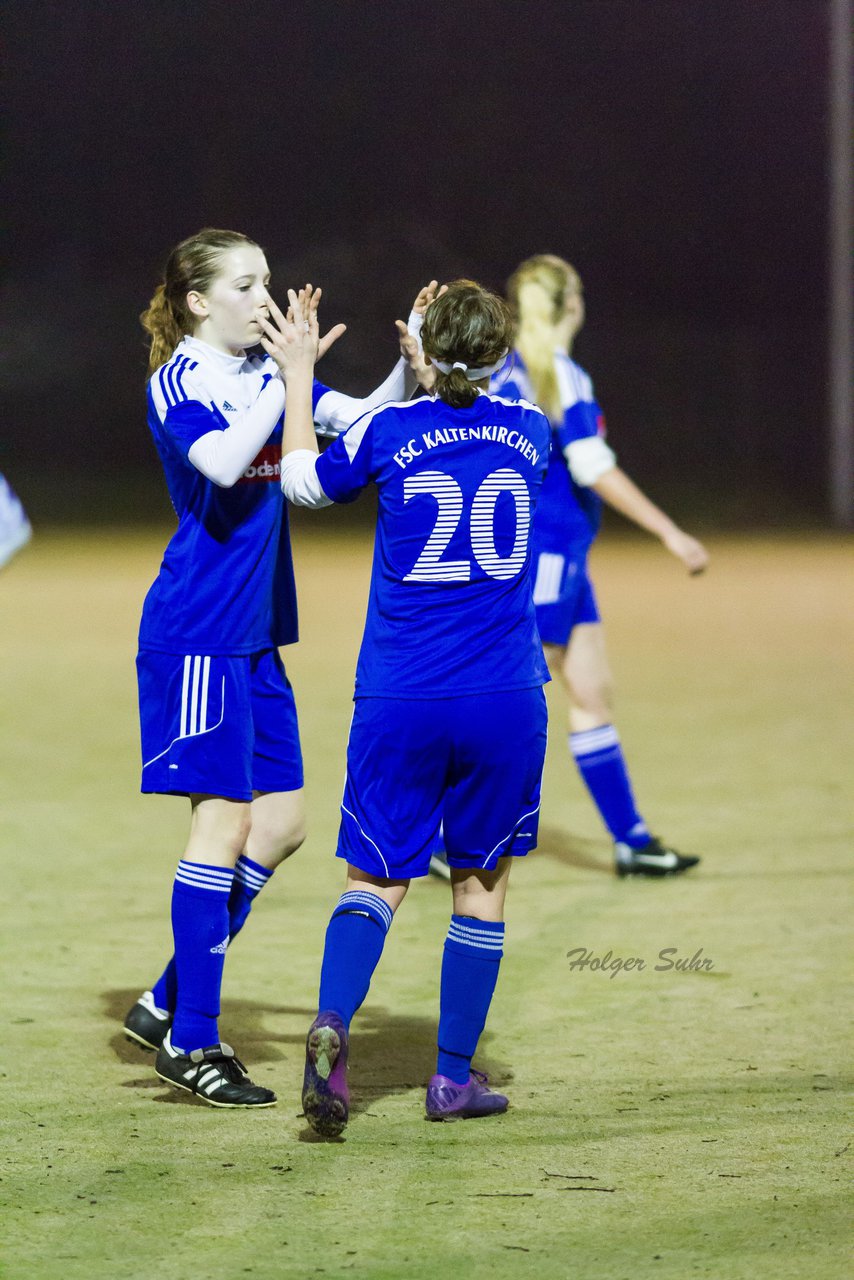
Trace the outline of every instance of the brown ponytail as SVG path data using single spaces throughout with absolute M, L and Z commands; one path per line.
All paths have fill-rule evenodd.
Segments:
M 256 247 L 254 241 L 240 233 L 212 228 L 205 228 L 174 247 L 167 260 L 163 280 L 157 287 L 148 308 L 140 315 L 140 322 L 150 336 L 149 373 L 153 372 L 169 359 L 184 335 L 193 332 L 196 322 L 187 305 L 187 294 L 191 291 L 206 293 L 217 273 L 223 254 L 231 249 L 248 245 Z
M 140 316 L 140 322 L 151 338 L 149 358 L 149 373 L 153 372 L 163 364 L 167 362 L 184 335 L 184 330 L 175 316 L 165 293 L 165 285 L 161 283 L 155 291 L 148 308 Z
M 455 281 L 427 308 L 422 329 L 422 343 L 427 356 L 446 363 L 463 362 L 470 368 L 479 368 L 497 363 L 508 348 L 512 338 L 512 317 L 504 301 L 475 282 L 463 279 Z M 478 397 L 478 388 L 466 375 L 466 370 L 453 368 L 446 374 L 436 369 L 436 395 L 453 408 L 469 407 Z

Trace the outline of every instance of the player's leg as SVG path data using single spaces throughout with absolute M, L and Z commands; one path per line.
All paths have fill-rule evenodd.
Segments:
M 332 913 L 326 933 L 319 994 L 319 1013 L 308 1032 L 303 1090 L 304 1111 L 311 1126 L 326 1137 L 340 1133 L 348 1120 L 349 1100 L 346 1076 L 350 1023 L 366 997 L 394 915 L 404 897 L 411 877 L 426 875 L 441 815 L 441 797 L 446 761 L 430 701 L 401 702 L 395 699 L 357 699 L 348 744 L 348 763 L 337 855 L 348 862 L 346 887 Z
M 230 941 L 240 932 L 259 892 L 266 886 L 276 867 L 302 844 L 305 834 L 302 760 L 294 695 L 277 651 L 271 649 L 247 658 L 232 660 L 230 697 L 222 699 L 223 709 L 232 711 L 230 717 L 196 744 L 198 749 L 209 753 L 236 714 L 248 714 L 252 731 L 250 737 L 252 799 L 248 837 L 236 861 L 228 905 Z M 177 972 L 173 955 L 150 991 L 143 993 L 126 1018 L 125 1033 L 144 1047 L 159 1048 L 172 1020 L 177 1000 Z M 192 678 L 186 691 L 182 677 L 182 706 L 192 701 Z M 246 687 L 237 698 L 236 685 L 246 682 Z M 208 669 L 208 698 L 210 702 L 211 675 Z M 219 751 L 228 750 L 228 742 L 221 741 Z M 185 774 L 189 765 L 183 760 L 181 770 Z M 180 727 L 188 728 L 186 714 Z M 185 754 L 193 744 L 184 744 Z M 156 771 L 165 761 L 152 766 Z M 217 667 L 213 668 L 216 686 Z
M 677 853 L 652 836 L 637 807 L 629 773 L 617 730 L 613 723 L 613 680 L 607 657 L 604 634 L 591 588 L 587 585 L 580 599 L 577 617 L 566 646 L 543 645 L 551 670 L 562 680 L 569 699 L 569 745 L 580 774 L 614 842 L 616 871 L 620 875 L 632 874 L 661 875 L 679 873 L 696 864 L 698 858 Z
M 229 942 L 229 896 L 234 880 L 234 866 L 249 834 L 250 803 L 217 796 L 191 795 L 192 814 L 190 836 L 173 885 L 172 916 L 177 993 L 173 1023 L 158 1051 L 155 1068 L 161 1078 L 217 1107 L 272 1106 L 276 1100 L 274 1093 L 252 1083 L 230 1046 L 220 1042 L 218 1023 L 224 962 Z
M 582 778 L 614 842 L 640 848 L 650 840 L 648 828 L 637 808 L 629 775 L 616 728 L 612 722 L 613 682 L 607 658 L 602 625 L 597 621 L 582 621 L 573 627 L 568 643 L 558 655 L 550 645 L 545 650 L 551 668 L 561 678 L 569 700 L 569 747 Z
M 302 758 L 295 701 L 292 688 L 277 650 L 269 650 L 252 656 L 249 662 L 253 739 L 251 824 L 246 844 L 237 861 L 234 884 L 229 902 L 230 934 L 232 940 L 243 926 L 256 896 L 267 884 L 275 869 L 302 845 L 306 832 Z
M 428 1085 L 427 1117 L 438 1120 L 488 1115 L 506 1109 L 508 1099 L 487 1089 L 484 1076 L 473 1069 L 472 1060 L 484 1027 L 497 981 L 504 944 L 504 902 L 513 856 L 523 856 L 536 845 L 541 777 L 546 745 L 546 707 L 541 688 L 491 696 L 488 700 L 460 700 L 463 720 L 455 743 L 454 773 L 445 803 L 445 826 L 452 883 L 453 909 L 443 953 L 436 1072 Z
M 258 894 L 267 886 L 275 869 L 303 844 L 305 836 L 304 793 L 301 789 L 283 792 L 255 792 L 249 810 L 248 835 L 234 866 L 234 875 L 228 899 L 228 934 L 230 943 L 242 929 Z M 145 992 L 129 1013 L 125 1025 L 126 1033 L 144 1047 L 158 1048 L 171 1024 L 177 1000 L 178 985 L 176 964 L 174 954 L 149 992 Z
M 218 1023 L 221 982 L 229 936 L 229 897 L 233 885 L 235 864 L 249 834 L 250 804 L 217 796 L 192 795 L 190 835 L 173 884 L 172 913 L 177 989 L 171 1036 L 173 1047 L 184 1053 L 219 1041 Z
M 267 886 L 276 868 L 300 847 L 305 838 L 305 810 L 303 789 L 290 791 L 254 792 L 250 810 L 251 823 L 248 837 L 235 865 L 235 878 L 229 898 L 229 935 L 232 942 L 242 929 L 258 894 Z
M 346 886 L 333 911 L 327 928 L 321 972 L 318 1007 L 320 1011 L 335 1014 L 348 1030 L 352 1019 L 366 998 L 374 971 L 381 957 L 386 937 L 395 913 L 405 897 L 409 884 L 408 879 L 375 876 L 353 865 L 348 865 Z
M 637 810 L 611 715 L 613 683 L 607 659 L 597 603 L 588 573 L 585 554 L 574 559 L 548 553 L 540 555 L 534 594 L 538 627 L 547 661 L 553 677 L 563 684 L 569 700 L 569 748 L 588 790 L 615 842 L 635 838 L 642 844 L 650 838 Z
M 503 908 L 512 857 L 506 856 L 490 871 L 451 867 L 453 906 L 451 921 L 444 945 L 440 985 L 440 1010 L 436 1070 L 428 1086 L 425 1111 L 431 1120 L 448 1120 L 493 1114 L 506 1110 L 508 1098 L 489 1089 L 485 1075 L 473 1068 L 472 1060 L 485 1025 L 496 985 L 504 946 Z
M 173 882 L 171 915 L 175 947 L 170 1010 L 152 1000 L 156 1010 L 174 1016 L 158 1050 L 156 1069 L 161 1077 L 217 1106 L 270 1106 L 276 1099 L 270 1091 L 252 1085 L 230 1047 L 219 1042 L 218 1019 L 224 959 L 229 940 L 229 897 L 234 881 L 234 866 L 249 836 L 252 792 L 252 739 L 248 659 L 140 653 L 138 660 L 143 754 L 142 790 L 191 796 L 190 833 Z M 124 1028 L 134 1035 L 133 1017 L 139 1006 L 131 1010 Z
M 323 1136 L 338 1136 L 349 1119 L 349 1090 L 347 1080 L 350 1026 L 353 1017 L 366 998 L 372 978 L 381 957 L 394 914 L 407 892 L 409 881 L 373 876 L 357 867 L 348 864 L 346 888 L 333 911 L 326 931 L 319 992 L 319 1012 L 308 1031 L 302 1095 L 304 1113 L 312 1128 Z

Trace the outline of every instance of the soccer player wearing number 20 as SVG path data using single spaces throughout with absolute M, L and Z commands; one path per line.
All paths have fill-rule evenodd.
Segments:
M 318 1014 L 308 1033 L 303 1098 L 306 1117 L 317 1133 L 339 1134 L 348 1120 L 347 1058 L 350 1021 L 365 998 L 390 925 L 412 878 L 426 875 L 441 819 L 452 873 L 453 909 L 442 961 L 437 1065 L 426 1095 L 427 1116 L 440 1121 L 505 1111 L 508 1099 L 490 1089 L 471 1064 L 495 987 L 504 941 L 503 906 L 512 857 L 525 855 L 536 843 L 541 776 L 546 742 L 545 684 L 549 677 L 538 638 L 531 590 L 529 537 L 532 515 L 548 459 L 549 423 L 536 406 L 488 395 L 484 389 L 511 342 L 511 320 L 504 302 L 471 281 L 457 281 L 431 303 L 424 316 L 423 346 L 437 368 L 436 395 L 368 413 L 318 457 L 310 420 L 311 369 L 317 322 L 304 295 L 290 295 L 295 321 L 280 340 L 268 325 L 265 349 L 282 363 L 288 390 L 281 486 L 290 500 L 310 508 L 351 501 L 371 483 L 378 489 L 379 509 L 367 619 L 358 664 L 337 855 L 347 862 L 347 884 L 327 928 Z

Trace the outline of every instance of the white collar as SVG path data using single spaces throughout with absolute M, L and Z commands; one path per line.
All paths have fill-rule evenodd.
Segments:
M 241 372 L 248 361 L 247 354 L 231 355 L 221 351 L 204 341 L 189 335 L 185 335 L 182 342 L 182 347 L 187 347 L 200 358 L 223 373 L 230 374 L 237 374 Z

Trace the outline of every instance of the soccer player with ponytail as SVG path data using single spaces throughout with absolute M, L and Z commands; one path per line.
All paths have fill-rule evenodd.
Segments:
M 174 954 L 160 977 L 127 1014 L 124 1031 L 139 1044 L 157 1050 L 156 1070 L 162 1078 L 218 1107 L 266 1107 L 276 1102 L 272 1091 L 252 1084 L 230 1046 L 221 1042 L 217 1023 L 225 952 L 277 865 L 304 841 L 303 774 L 294 696 L 277 649 L 297 640 L 296 596 L 286 513 L 279 482 L 285 388 L 276 363 L 256 350 L 270 309 L 269 272 L 262 248 L 241 233 L 207 228 L 177 245 L 167 260 L 164 277 L 141 320 L 151 339 L 148 420 L 179 522 L 144 605 L 139 635 L 138 671 L 144 792 L 188 796 L 191 808 L 189 835 L 171 892 Z M 364 401 L 347 397 L 314 382 L 310 395 L 316 418 L 333 435 L 376 404 L 405 393 L 402 361 L 384 385 Z M 344 329 L 338 325 L 318 344 L 321 355 Z
M 523 262 L 509 279 L 508 296 L 517 318 L 514 356 L 493 379 L 492 390 L 503 396 L 526 398 L 541 406 L 552 426 L 549 464 L 533 529 L 534 598 L 540 635 L 551 671 L 562 680 L 569 699 L 569 746 L 579 771 L 614 841 L 616 873 L 658 876 L 681 873 L 698 862 L 698 857 L 679 854 L 651 834 L 637 807 L 617 731 L 612 722 L 611 678 L 605 650 L 602 625 L 587 567 L 587 555 L 599 527 L 601 500 L 656 537 L 693 575 L 704 571 L 709 559 L 705 548 L 654 505 L 620 468 L 604 437 L 604 421 L 589 377 L 571 358 L 572 343 L 584 320 L 583 290 L 579 275 L 569 263 L 554 255 L 538 255 Z
M 309 291 L 290 295 L 293 324 L 271 308 L 280 330 L 262 321 L 264 348 L 283 368 L 287 390 L 282 486 L 288 499 L 311 508 L 352 501 L 371 483 L 378 489 L 379 510 L 367 620 L 358 663 L 337 854 L 347 865 L 347 883 L 328 924 L 320 983 L 319 1012 L 308 1033 L 302 1105 L 310 1125 L 323 1136 L 339 1134 L 348 1121 L 347 1063 L 350 1022 L 366 996 L 389 929 L 413 877 L 425 876 L 442 818 L 452 881 L 452 913 L 442 958 L 437 1064 L 426 1094 L 426 1114 L 433 1121 L 485 1116 L 506 1110 L 508 1099 L 492 1090 L 471 1064 L 495 988 L 504 942 L 504 902 L 511 862 L 536 844 L 541 775 L 546 741 L 545 683 L 549 677 L 538 636 L 530 585 L 530 526 L 548 457 L 549 424 L 540 409 L 487 394 L 489 379 L 506 357 L 512 334 L 511 318 L 503 301 L 471 281 L 455 281 L 425 309 L 422 346 L 436 369 L 435 395 L 369 412 L 319 456 L 311 423 L 312 368 L 319 335 Z

